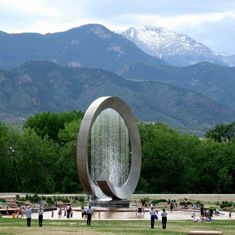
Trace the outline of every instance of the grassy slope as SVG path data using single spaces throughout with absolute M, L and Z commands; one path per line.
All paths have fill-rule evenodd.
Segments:
M 43 227 L 38 227 L 38 223 L 36 219 L 32 221 L 32 226 L 29 228 L 26 227 L 26 220 L 17 219 L 6 219 L 0 218 L 0 234 L 29 234 L 36 235 L 41 234 L 45 235 L 52 234 L 62 235 L 67 234 L 88 234 L 92 235 L 107 234 L 118 234 L 122 235 L 129 234 L 145 234 L 143 235 L 153 234 L 164 235 L 162 234 L 172 235 L 187 234 L 188 231 L 193 230 L 216 230 L 223 231 L 225 235 L 230 235 L 234 234 L 235 228 L 235 220 L 225 221 L 214 221 L 211 223 L 194 223 L 190 221 L 172 221 L 167 224 L 167 229 L 162 231 L 160 221 L 157 221 L 155 229 L 151 230 L 149 225 L 149 221 L 139 220 L 114 221 L 108 220 L 100 220 L 92 221 L 91 227 L 87 227 L 85 220 L 80 221 L 72 220 L 66 221 L 68 220 L 58 220 L 54 221 L 48 220 L 44 221 Z

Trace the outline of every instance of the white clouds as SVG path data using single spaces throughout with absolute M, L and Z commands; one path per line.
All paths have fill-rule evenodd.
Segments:
M 47 4 L 47 1 L 45 0 L 30 1 L 24 0 L 16 1 L 18 0 L 10 0 L 4 1 L 6 0 L 0 0 L 0 5 L 2 9 L 19 14 L 24 14 L 33 16 L 34 15 L 44 17 L 58 16 L 62 13 L 60 13 L 60 9 L 53 7 Z
M 71 0 L 63 1 L 65 0 L 37 0 L 33 1 L 25 0 L 0 0 L 0 30 L 8 32 L 12 32 L 16 33 L 21 32 L 38 32 L 43 33 L 61 31 L 87 23 L 92 18 L 86 17 L 87 14 L 84 7 L 84 1 L 82 0 L 77 1 Z M 77 2 L 75 6 L 73 5 Z
M 230 54 L 235 54 L 235 43 L 234 45 L 235 37 L 235 18 L 234 14 L 225 14 L 224 17 L 215 21 L 206 21 L 194 27 L 190 24 L 182 26 L 176 29 L 178 32 L 182 33 L 186 33 L 190 36 L 198 41 L 203 43 L 213 50 L 219 52 L 224 52 Z
M 229 11 L 228 12 L 218 13 L 195 14 L 186 14 L 175 16 L 164 16 L 148 14 L 132 14 L 122 15 L 118 17 L 114 18 L 114 21 L 119 22 L 123 28 L 125 24 L 127 27 L 132 26 L 152 25 L 164 27 L 170 29 L 175 29 L 189 25 L 193 27 L 199 25 L 210 22 L 218 22 L 223 20 L 224 18 L 229 17 L 235 19 L 235 12 Z
M 86 7 L 94 16 L 101 17 L 105 15 L 108 17 L 106 18 L 129 14 L 131 15 L 135 14 L 140 15 L 147 15 L 145 14 L 164 16 L 175 16 L 183 14 L 197 14 L 217 12 L 223 12 L 229 9 L 235 8 L 235 0 L 189 0 L 137 0 L 94 0 L 92 1 L 86 1 Z
M 24 0 L 0 0 L 0 11 L 9 12 L 8 15 L 12 20 L 11 32 L 14 28 L 13 20 L 15 19 L 18 31 L 21 31 L 16 21 L 25 21 L 23 29 L 33 29 L 40 32 L 51 32 L 63 30 L 67 27 L 73 27 L 88 23 L 99 22 L 112 27 L 112 28 L 148 25 L 152 25 L 166 27 L 170 29 L 178 28 L 182 26 L 189 25 L 193 26 L 202 24 L 206 22 L 214 22 L 222 20 L 227 16 L 234 17 L 235 13 L 235 1 L 229 0 L 225 1 L 217 0 L 209 0 L 205 1 L 199 0 L 191 0 L 189 5 L 189 0 L 142 0 L 138 1 L 134 0 L 78 0 L 38 0 L 34 1 Z M 0 22 L 0 27 L 4 27 L 3 22 Z M 234 6 L 234 12 L 230 11 Z M 11 23 L 5 22 L 7 26 Z

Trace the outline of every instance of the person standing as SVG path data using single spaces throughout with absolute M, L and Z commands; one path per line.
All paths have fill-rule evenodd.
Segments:
M 52 208 L 51 214 L 51 218 L 55 217 L 54 216 L 54 210 Z
M 43 217 L 43 209 L 40 207 L 38 214 L 39 213 L 38 219 L 39 223 L 39 227 L 42 227 Z
M 66 208 L 67 214 L 67 218 L 70 218 L 71 208 L 70 204 L 69 205 L 68 204 Z
M 172 212 L 174 207 L 174 203 L 172 199 L 170 202 L 170 211 Z
M 203 205 L 202 204 L 200 209 L 201 217 L 202 218 L 204 218 L 205 214 L 205 210 Z
M 154 208 L 155 207 L 151 207 L 150 214 L 150 218 L 151 226 L 152 230 L 154 227 L 156 216 L 156 212 Z
M 31 219 L 32 211 L 30 207 L 28 206 L 25 212 L 26 217 L 27 221 L 27 226 L 30 227 L 31 225 Z
M 66 206 L 65 208 L 64 206 L 64 218 L 66 218 L 67 210 Z
M 81 214 L 82 218 L 86 215 L 86 211 L 84 207 L 84 205 L 82 205 L 81 208 Z
M 92 214 L 93 214 L 93 210 L 90 205 L 89 206 L 86 212 L 87 214 L 87 225 L 90 226 Z
M 167 217 L 167 212 L 165 210 L 164 208 L 161 214 L 162 218 L 162 228 L 165 229 L 166 229 Z
M 58 213 L 58 217 L 61 218 L 62 218 L 62 208 L 59 208 Z

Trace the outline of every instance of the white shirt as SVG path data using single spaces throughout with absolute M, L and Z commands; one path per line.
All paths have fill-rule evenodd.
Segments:
M 167 212 L 165 211 L 166 212 L 162 212 L 161 215 L 163 217 L 167 217 Z
M 87 214 L 92 214 L 93 212 L 92 208 L 88 208 L 87 210 Z
M 25 212 L 26 216 L 26 218 L 31 218 L 32 210 L 29 208 L 27 208 Z
M 151 209 L 150 211 L 150 215 L 155 215 L 155 213 L 156 213 L 154 209 Z

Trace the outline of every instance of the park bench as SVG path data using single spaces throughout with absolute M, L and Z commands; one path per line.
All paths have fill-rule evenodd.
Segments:
M 221 231 L 192 231 L 188 232 L 188 235 L 223 235 L 223 232 Z

